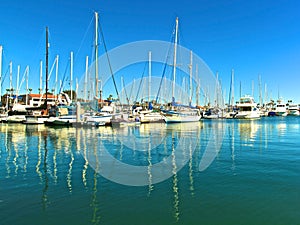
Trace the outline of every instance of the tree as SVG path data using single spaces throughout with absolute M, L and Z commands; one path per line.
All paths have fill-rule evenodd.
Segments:
M 109 101 L 113 100 L 113 95 L 111 93 L 107 99 Z
M 77 99 L 77 95 L 75 91 L 73 89 L 72 92 L 72 99 L 71 100 Z M 65 90 L 62 92 L 66 93 L 71 99 L 71 90 Z

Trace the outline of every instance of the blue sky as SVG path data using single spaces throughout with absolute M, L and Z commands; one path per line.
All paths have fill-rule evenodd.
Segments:
M 235 98 L 239 98 L 239 89 L 241 81 L 242 94 L 252 94 L 252 81 L 255 85 L 255 98 L 258 102 L 258 76 L 261 75 L 262 85 L 267 84 L 268 94 L 277 100 L 278 92 L 286 100 L 290 98 L 300 104 L 299 86 L 300 76 L 300 2 L 295 0 L 286 1 L 256 0 L 251 1 L 233 0 L 222 0 L 218 1 L 204 0 L 189 0 L 185 1 L 171 0 L 160 1 L 156 0 L 149 1 L 95 0 L 52 0 L 26 1 L 6 0 L 1 2 L 0 15 L 0 44 L 4 48 L 3 61 L 3 76 L 7 70 L 9 62 L 13 61 L 14 79 L 15 84 L 17 65 L 21 66 L 22 75 L 26 66 L 30 66 L 29 86 L 36 92 L 39 85 L 39 61 L 45 59 L 45 27 L 49 26 L 50 36 L 50 68 L 56 55 L 60 55 L 59 76 L 62 77 L 67 69 L 70 50 L 75 53 L 74 72 L 75 76 L 81 77 L 85 68 L 85 56 L 92 54 L 93 32 L 90 28 L 94 11 L 98 11 L 100 15 L 100 22 L 104 31 L 105 39 L 108 50 L 130 42 L 144 40 L 158 40 L 169 41 L 174 25 L 176 16 L 180 21 L 180 44 L 190 49 L 204 60 L 214 73 L 218 71 L 223 87 L 228 96 L 229 89 L 231 68 L 235 70 Z M 8 77 L 6 76 L 3 89 L 8 87 Z

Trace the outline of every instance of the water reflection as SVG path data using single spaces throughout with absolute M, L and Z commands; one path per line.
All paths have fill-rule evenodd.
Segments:
M 189 169 L 189 173 L 190 189 L 189 187 L 192 197 L 194 194 L 194 186 L 193 171 L 193 152 L 192 147 L 193 146 L 189 145 L 189 165 L 188 163 Z
M 207 141 L 207 143 L 203 146 L 205 146 L 205 150 L 203 154 L 199 163 L 199 171 L 203 171 L 207 169 L 213 162 L 216 158 L 217 158 L 222 146 L 225 133 L 225 126 L 223 122 L 222 121 L 218 121 L 218 122 L 210 124 L 204 135 L 204 137 Z
M 99 224 L 100 222 L 100 218 L 101 218 L 99 210 L 99 202 L 97 196 L 97 191 L 98 193 L 97 186 L 97 173 L 98 172 L 94 171 L 93 180 L 93 190 L 91 202 L 92 212 L 93 210 L 92 218 L 91 220 L 92 224 Z
M 135 187 L 123 187 L 124 183 L 114 184 L 118 179 L 125 178 L 127 182 L 136 182 L 137 187 L 142 184 L 145 197 L 149 202 L 158 195 L 158 186 L 165 188 L 159 196 L 170 194 L 170 198 L 163 203 L 165 208 L 169 207 L 172 211 L 168 212 L 176 222 L 183 220 L 184 202 L 180 197 L 187 191 L 189 195 L 196 198 L 203 194 L 199 192 L 198 183 L 204 182 L 199 178 L 203 171 L 199 171 L 199 166 L 206 157 L 206 169 L 215 160 L 235 173 L 242 157 L 249 149 L 264 150 L 269 148 L 270 142 L 279 137 L 284 137 L 292 132 L 296 135 L 299 133 L 299 124 L 282 121 L 260 120 L 262 121 L 235 121 L 201 122 L 197 124 L 176 124 L 172 125 L 160 124 L 147 124 L 136 127 L 126 127 L 115 129 L 110 127 L 90 128 L 65 128 L 57 129 L 40 126 L 33 126 L 0 124 L 0 139 L 3 144 L 0 149 L 1 176 L 12 182 L 16 177 L 25 182 L 31 177 L 30 182 L 37 183 L 32 187 L 38 190 L 40 208 L 46 211 L 54 210 L 55 204 L 50 204 L 57 199 L 64 201 L 65 195 L 72 197 L 82 194 L 89 194 L 87 207 L 89 211 L 89 222 L 96 224 L 104 223 L 105 207 L 110 204 L 110 199 L 100 198 L 101 194 L 109 191 L 108 196 L 113 196 L 119 200 L 126 197 L 122 193 L 115 197 L 116 192 L 127 190 L 136 190 Z M 124 170 L 124 164 L 140 169 L 137 171 Z M 214 143 L 213 148 L 207 149 L 208 143 Z M 156 184 L 167 179 L 166 183 Z M 30 190 L 25 187 L 24 192 Z M 227 157 L 225 161 L 222 157 Z
M 259 125 L 257 120 L 247 120 L 245 121 L 240 121 L 242 122 L 238 123 L 238 126 L 240 137 L 243 140 L 254 140 L 256 136 L 256 134 L 259 128 Z
M 40 135 L 38 135 L 38 156 L 37 163 L 35 167 L 36 168 L 36 172 L 38 175 L 40 179 L 41 184 L 43 182 L 42 173 L 40 170 L 40 168 L 42 157 L 41 149 L 42 141 L 42 136 Z
M 148 192 L 148 198 L 153 190 L 154 186 L 152 180 L 152 165 L 151 150 L 151 142 L 149 142 L 148 145 L 148 165 L 149 163 L 148 168 L 148 174 L 149 178 L 147 179 L 149 179 Z
M 175 139 L 173 136 L 172 141 L 172 161 L 173 171 L 172 169 L 173 175 L 173 186 L 174 200 L 174 216 L 176 221 L 180 220 L 179 219 L 179 214 L 180 216 L 179 209 L 179 193 L 178 186 L 177 169 L 176 159 L 175 150 Z
M 87 187 L 87 177 L 86 179 L 87 174 L 88 164 L 89 166 L 88 161 L 89 160 L 85 160 L 83 167 L 82 174 L 82 181 L 85 188 Z M 86 137 L 84 134 L 83 139 L 83 157 L 86 159 L 87 157 L 87 150 Z M 78 140 L 80 138 L 79 136 Z
M 47 161 L 48 155 L 47 138 L 47 136 L 45 135 L 43 136 L 44 142 L 44 156 L 43 163 L 44 181 L 44 185 L 42 197 L 42 202 L 43 208 L 45 211 L 48 205 L 48 190 L 49 184 L 48 169 L 48 165 Z
M 231 156 L 232 164 L 231 168 L 234 172 L 235 168 L 235 129 L 234 124 L 229 124 L 228 128 L 229 142 L 230 142 Z
M 70 151 L 70 161 L 68 165 L 69 165 L 69 167 L 67 177 L 67 185 L 70 193 L 71 191 L 72 193 L 72 171 L 74 159 L 73 153 L 74 152 Z
M 193 127 L 186 125 L 175 126 L 167 126 L 163 123 L 149 128 L 148 125 L 136 127 L 124 127 L 117 130 L 113 129 L 106 133 L 102 132 L 94 133 L 95 137 L 90 136 L 87 140 L 87 146 L 90 146 L 87 153 L 84 152 L 84 144 L 81 144 L 85 159 L 95 170 L 108 179 L 114 179 L 115 182 L 133 182 L 133 185 L 146 184 L 150 186 L 159 180 L 162 181 L 160 176 L 162 168 L 171 163 L 170 155 L 173 150 L 169 147 L 173 138 L 175 139 L 177 151 L 174 152 L 179 156 L 177 163 L 178 169 L 183 167 L 189 159 L 189 154 L 184 147 L 190 141 L 195 146 L 196 142 L 189 140 L 191 132 L 198 136 L 195 132 L 197 131 L 197 126 Z M 168 171 L 172 177 L 171 168 L 167 167 Z M 138 171 L 135 170 L 138 165 Z M 89 150 L 94 148 L 94 151 Z M 101 158 L 98 154 L 101 154 Z
M 277 129 L 280 136 L 284 135 L 286 131 L 287 127 L 286 123 L 282 122 L 277 124 Z

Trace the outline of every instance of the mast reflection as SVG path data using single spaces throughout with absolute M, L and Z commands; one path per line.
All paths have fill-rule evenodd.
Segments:
M 178 186 L 177 169 L 176 159 L 175 152 L 175 138 L 172 134 L 172 154 L 171 152 L 172 157 L 172 161 L 173 171 L 172 169 L 173 175 L 173 186 L 174 200 L 173 204 L 174 202 L 173 208 L 174 206 L 174 216 L 176 221 L 179 221 L 179 199 Z
M 154 187 L 152 181 L 152 164 L 151 149 L 151 143 L 149 140 L 148 147 L 148 182 L 149 180 L 148 189 L 148 197 L 150 196 L 151 192 L 152 192 Z
M 43 210 L 47 210 L 46 209 L 48 206 L 48 189 L 49 185 L 48 184 L 49 180 L 48 175 L 48 167 L 47 162 L 48 152 L 47 139 L 47 135 L 44 133 L 43 137 L 44 141 L 44 154 L 43 163 L 44 181 L 44 186 L 42 194 L 42 200 Z
M 42 137 L 41 133 L 39 133 L 38 138 L 38 157 L 36 167 L 36 173 L 37 173 L 41 183 L 43 182 L 42 173 L 40 170 L 40 167 L 42 159 L 41 145 L 42 143 Z
M 192 197 L 194 194 L 194 189 L 195 191 L 194 186 L 193 171 L 193 152 L 192 147 L 190 142 L 189 149 L 189 173 L 190 189 L 189 187 Z
M 71 157 L 69 164 L 68 163 L 69 167 L 67 175 L 67 186 L 69 190 L 69 192 L 72 192 L 72 173 L 74 158 L 73 152 L 74 151 L 70 150 L 70 159 Z

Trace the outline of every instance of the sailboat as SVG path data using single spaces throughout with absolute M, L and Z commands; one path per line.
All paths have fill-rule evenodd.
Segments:
M 13 96 L 14 100 L 13 104 L 8 112 L 8 116 L 6 122 L 11 123 L 22 123 L 25 119 L 27 114 L 26 107 L 28 107 L 26 99 L 23 104 L 19 99 L 20 99 L 19 93 L 20 89 L 20 88 L 26 73 L 28 77 L 28 74 L 29 68 L 27 65 L 22 81 L 20 82 L 19 83 L 20 70 L 20 66 L 18 66 L 17 80 L 16 89 L 15 88 L 16 91 L 14 95 Z M 10 62 L 10 84 L 11 90 L 13 90 L 12 87 L 12 62 Z
M 182 109 L 184 110 L 170 111 L 164 112 L 163 117 L 164 121 L 167 123 L 174 123 L 191 122 L 198 122 L 201 118 L 200 111 L 197 109 L 187 109 L 189 110 Z
M 174 123 L 191 122 L 195 122 L 200 121 L 201 117 L 199 109 L 193 109 L 189 107 L 182 107 L 176 106 L 175 101 L 175 91 L 176 71 L 177 50 L 178 38 L 178 17 L 176 18 L 175 37 L 174 48 L 173 69 L 173 74 L 172 95 L 172 110 L 168 110 L 162 111 L 163 115 L 163 118 L 166 123 Z
M 44 104 L 38 107 L 26 107 L 27 116 L 26 114 L 25 119 L 24 121 L 23 119 L 23 123 L 26 124 L 44 124 L 44 123 L 49 117 L 47 105 L 48 105 L 48 50 L 49 46 L 48 39 L 48 27 L 46 27 L 46 92 L 45 97 Z
M 95 12 L 95 42 L 95 94 L 95 98 L 97 102 L 96 112 L 95 110 L 90 112 L 84 113 L 82 116 L 82 123 L 84 123 L 88 125 L 93 125 L 97 126 L 104 125 L 108 125 L 110 124 L 113 117 L 113 114 L 115 110 L 115 105 L 113 104 L 108 105 L 103 107 L 102 90 L 100 86 L 100 98 L 98 95 L 99 87 L 98 82 L 99 84 L 99 77 L 98 79 L 99 74 L 98 61 L 98 45 L 99 47 L 98 40 L 98 35 L 99 17 L 98 12 Z M 99 101 L 101 105 L 102 104 L 100 111 L 98 111 Z
M 7 111 L 6 107 L 3 107 L 2 104 L 2 56 L 3 48 L 1 44 L 0 47 L 0 106 L 1 104 L 0 109 L 0 121 L 1 123 L 3 119 L 5 121 L 7 118 Z
M 232 68 L 231 77 L 231 82 L 229 95 L 229 99 L 228 103 L 229 103 L 227 110 L 227 114 L 226 112 L 225 117 L 226 119 L 230 119 L 234 118 L 237 113 L 234 107 L 234 71 Z
M 151 50 L 148 55 L 149 60 L 148 67 L 149 71 L 148 72 L 149 77 L 148 78 L 148 102 L 145 104 L 137 105 L 133 105 L 132 110 L 133 117 L 134 116 L 138 116 L 141 123 L 159 123 L 164 122 L 164 121 L 160 112 L 158 111 L 160 110 L 153 110 L 153 105 L 150 98 L 151 96 L 151 69 L 152 71 L 151 59 L 152 55 Z M 141 82 L 140 85 L 141 87 Z

